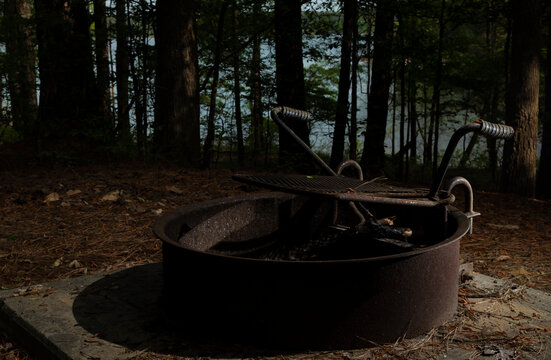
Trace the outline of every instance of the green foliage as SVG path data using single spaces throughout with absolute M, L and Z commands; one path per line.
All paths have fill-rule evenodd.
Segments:
M 19 133 L 10 125 L 0 125 L 0 145 L 15 143 L 21 140 L 21 137 Z

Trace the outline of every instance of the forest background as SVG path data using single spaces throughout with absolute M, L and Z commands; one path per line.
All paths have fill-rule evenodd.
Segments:
M 5 0 L 1 17 L 0 76 L 0 150 L 19 153 L 30 165 L 47 161 L 71 163 L 100 162 L 124 159 L 167 160 L 189 167 L 231 167 L 312 171 L 293 142 L 269 120 L 269 109 L 278 104 L 311 111 L 313 116 L 308 124 L 289 124 L 297 134 L 324 156 L 334 169 L 344 158 L 357 159 L 366 173 L 419 182 L 430 180 L 452 130 L 477 118 L 514 126 L 515 138 L 505 144 L 500 140 L 468 137 L 460 145 L 452 166 L 476 168 L 486 188 L 545 198 L 551 197 L 550 80 L 551 57 L 547 56 L 551 6 L 538 0 L 390 1 L 208 0 L 204 1 L 176 0 L 69 0 Z

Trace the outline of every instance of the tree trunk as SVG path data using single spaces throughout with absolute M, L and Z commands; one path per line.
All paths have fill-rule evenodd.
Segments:
M 368 96 L 368 117 L 367 121 L 364 145 L 361 162 L 363 169 L 371 175 L 378 175 L 382 173 L 384 164 L 385 154 L 384 142 L 386 133 L 386 124 L 388 112 L 388 100 L 391 76 L 392 44 L 394 21 L 394 15 L 388 1 L 378 0 L 377 4 L 375 24 L 374 45 L 374 50 L 371 89 Z
M 38 116 L 42 135 L 53 140 L 66 140 L 72 136 L 105 141 L 108 135 L 108 125 L 97 120 L 104 118 L 99 114 L 99 102 L 97 96 L 97 89 L 94 76 L 89 27 L 89 16 L 86 1 L 82 0 L 62 1 L 58 0 L 35 0 L 40 80 L 40 96 Z M 84 151 L 81 141 L 77 140 L 72 144 Z
M 352 53 L 351 85 L 352 89 L 351 94 L 351 113 L 350 117 L 349 140 L 349 158 L 356 161 L 357 155 L 357 115 L 358 109 L 357 100 L 358 96 L 357 95 L 358 87 L 357 83 L 358 73 L 358 64 L 359 62 L 357 46 L 358 34 L 358 14 L 357 1 L 355 1 L 356 7 L 356 11 L 354 15 L 353 24 Z
M 405 46 L 404 31 L 405 21 L 399 12 L 398 17 L 399 26 L 398 29 L 400 44 L 400 56 L 401 54 L 399 71 L 400 81 L 400 139 L 399 137 L 400 144 L 400 148 L 399 152 L 400 156 L 398 160 L 399 162 L 399 178 L 403 181 L 405 176 L 404 169 L 404 159 L 407 152 L 404 147 L 407 141 L 405 129 L 406 119 L 406 76 L 405 78 L 406 70 L 406 61 Z
M 344 0 L 344 11 L 343 29 L 341 47 L 340 72 L 339 74 L 338 93 L 335 122 L 331 155 L 330 166 L 336 169 L 343 160 L 344 155 L 345 135 L 348 111 L 348 102 L 350 86 L 350 68 L 351 56 L 352 38 L 353 38 L 357 4 L 356 0 Z
M 37 102 L 35 65 L 36 57 L 34 51 L 33 26 L 31 22 L 32 12 L 32 6 L 30 0 L 5 0 L 4 17 L 6 33 L 5 40 L 6 49 L 5 66 L 8 76 L 8 88 L 10 93 L 12 117 L 15 128 L 26 139 L 34 143 L 38 135 L 36 118 Z
M 540 0 L 529 0 L 525 1 L 513 0 L 512 49 L 510 84 L 506 101 L 506 123 L 516 129 L 513 140 L 505 143 L 503 161 L 502 190 L 528 196 L 534 196 L 536 181 L 536 153 L 538 118 L 538 102 L 540 67 L 539 62 L 540 40 Z
M 218 25 L 216 43 L 214 52 L 213 69 L 213 76 L 211 86 L 211 90 L 208 116 L 207 123 L 207 135 L 204 142 L 203 153 L 203 166 L 208 168 L 212 159 L 213 143 L 215 135 L 215 124 L 214 124 L 216 112 L 216 102 L 219 78 L 219 71 L 220 67 L 224 25 L 225 15 L 228 5 L 228 4 L 225 0 L 221 6 L 218 21 Z
M 547 199 L 551 198 L 551 52 L 548 49 L 545 66 L 545 106 L 544 115 L 542 120 L 543 124 L 542 131 L 542 144 L 540 152 L 540 162 L 537 180 L 537 196 L 541 199 Z M 551 19 L 548 19 L 548 27 L 551 32 Z M 548 48 L 551 49 L 551 36 L 549 40 Z
M 410 139 L 412 143 L 410 151 L 410 160 L 414 164 L 416 163 L 417 153 L 417 116 L 417 109 L 416 105 L 417 99 L 416 95 L 417 89 L 417 85 L 413 75 L 412 75 L 410 71 L 410 75 L 409 110 L 409 121 L 410 135 Z
M 414 62 L 410 64 L 408 73 L 409 81 L 409 109 L 408 113 L 409 117 L 409 131 L 411 144 L 410 155 L 410 161 L 415 165 L 417 158 L 417 124 L 418 120 L 417 109 L 417 92 L 416 71 L 418 64 Z M 414 18 L 410 23 L 409 32 L 410 36 L 416 38 L 416 21 Z
M 193 0 L 157 0 L 156 48 L 157 52 L 155 125 L 156 139 L 162 152 L 181 160 L 185 166 L 197 165 L 200 157 L 199 96 L 199 87 L 197 47 Z
M 305 110 L 305 91 L 302 49 L 301 0 L 275 0 L 275 36 L 277 101 L 279 105 Z M 298 144 L 284 131 L 279 131 L 279 163 L 285 167 L 302 167 L 311 165 L 310 159 Z M 307 123 L 303 121 L 290 121 L 286 124 L 308 145 L 310 144 L 309 137 L 309 128 Z
M 443 45 L 445 26 L 444 22 L 445 0 L 442 0 L 441 5 L 439 21 L 439 29 L 438 50 L 436 67 L 435 80 L 434 84 L 432 105 L 431 124 L 434 124 L 433 152 L 432 171 L 433 179 L 437 174 L 439 147 L 439 132 L 441 112 L 440 95 L 442 79 L 443 53 Z
M 430 114 L 429 116 L 428 105 L 429 101 L 427 88 L 425 84 L 423 89 L 424 103 L 424 123 L 425 139 L 423 153 L 423 169 L 427 166 L 431 164 L 432 160 L 432 150 L 433 138 L 434 118 L 432 115 L 432 109 L 430 110 Z M 427 118 L 429 119 L 429 123 L 427 128 Z
M 396 142 L 396 121 L 397 97 L 397 93 L 396 86 L 393 86 L 392 95 L 392 121 L 391 144 L 392 149 L 391 153 L 393 157 L 393 159 L 396 152 L 395 148 Z M 394 69 L 393 74 L 393 83 L 397 85 L 397 71 L 398 70 Z
M 142 115 L 139 119 L 136 115 L 136 134 L 138 154 L 143 158 L 146 152 L 146 143 L 148 123 L 148 97 L 149 71 L 148 37 L 149 35 L 146 9 L 148 5 L 145 1 L 141 1 L 142 14 L 141 25 L 142 35 L 141 39 L 142 45 L 142 74 L 140 89 L 140 93 L 136 96 L 141 97 Z
M 126 10 L 126 0 L 116 0 L 116 37 L 117 41 L 116 46 L 116 67 L 117 111 L 117 132 L 120 139 L 123 144 L 128 144 L 130 140 L 129 101 L 129 90 L 128 86 L 129 72 L 129 52 L 128 43 L 129 39 Z
M 234 7 L 233 12 L 233 55 L 234 77 L 234 93 L 235 115 L 237 138 L 237 142 L 238 162 L 241 167 L 244 165 L 244 156 L 243 133 L 242 125 L 241 102 L 241 91 L 240 68 L 239 34 L 238 14 L 239 10 L 237 7 L 237 0 L 232 3 Z
M 94 0 L 95 43 L 96 67 L 97 76 L 98 96 L 100 104 L 100 113 L 103 114 L 105 123 L 111 123 L 112 119 L 111 111 L 110 94 L 109 56 L 108 49 L 108 36 L 106 20 L 106 4 L 105 0 Z
M 261 69 L 260 37 L 256 36 L 253 41 L 252 46 L 252 55 L 250 68 L 251 70 L 250 80 L 252 108 L 252 125 L 252 144 L 253 152 L 252 156 L 253 160 L 253 165 L 256 165 L 262 154 L 265 146 L 264 141 L 263 112 L 262 96 L 261 79 L 260 75 Z M 260 12 L 260 2 L 255 2 L 253 6 L 253 14 L 258 15 Z

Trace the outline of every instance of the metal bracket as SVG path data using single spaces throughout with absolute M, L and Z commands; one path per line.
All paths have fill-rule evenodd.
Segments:
M 456 186 L 461 185 L 464 187 L 465 199 L 465 208 L 464 212 L 465 216 L 469 219 L 469 234 L 472 234 L 473 224 L 473 218 L 482 214 L 473 210 L 473 202 L 474 204 L 473 196 L 473 192 L 472 187 L 468 180 L 462 177 L 455 177 L 449 182 L 446 191 L 450 196 L 452 191 Z

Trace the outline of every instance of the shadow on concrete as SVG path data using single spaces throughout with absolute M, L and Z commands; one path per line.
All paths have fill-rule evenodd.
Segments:
M 279 350 L 261 348 L 248 345 L 229 343 L 216 339 L 193 336 L 193 329 L 186 329 L 186 323 L 175 321 L 170 313 L 165 312 L 161 303 L 162 283 L 162 264 L 158 263 L 132 268 L 108 275 L 85 288 L 76 298 L 73 305 L 73 313 L 77 323 L 89 332 L 104 340 L 123 346 L 131 350 L 144 350 L 163 354 L 193 357 L 198 356 L 207 356 L 215 358 L 236 358 L 273 355 L 283 353 Z

